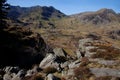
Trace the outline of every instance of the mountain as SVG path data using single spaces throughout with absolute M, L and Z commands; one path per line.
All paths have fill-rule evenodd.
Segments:
M 20 22 L 22 22 L 26 24 L 25 26 L 27 25 L 31 26 L 32 24 L 32 28 L 34 26 L 41 27 L 39 28 L 44 27 L 55 27 L 53 22 L 56 20 L 66 16 L 66 15 L 61 12 L 53 7 L 52 6 L 48 7 L 44 6 L 43 7 L 39 6 L 27 7 L 13 6 L 12 7 L 11 5 L 10 10 L 8 14 L 8 18 L 9 17 L 14 20 L 16 20 Z
M 44 6 L 43 7 L 41 6 L 26 7 L 14 6 L 9 7 L 11 8 L 8 14 L 8 18 L 9 17 L 14 20 L 18 22 L 17 23 L 23 24 L 23 26 L 33 27 L 36 28 L 61 28 L 70 27 L 72 28 L 76 26 L 86 25 L 89 26 L 87 25 L 96 26 L 96 25 L 99 26 L 104 25 L 112 23 L 119 23 L 120 21 L 120 14 L 117 13 L 111 9 L 104 8 L 94 12 L 85 12 L 77 14 L 71 15 L 70 16 L 66 15 L 60 11 L 51 6 L 50 7 Z
M 86 12 L 78 14 L 73 15 L 70 17 L 73 17 L 78 20 L 84 23 L 88 23 L 89 22 L 95 24 L 99 24 L 97 25 L 102 24 L 106 24 L 112 22 L 117 22 L 115 21 L 119 22 L 120 20 L 119 14 L 118 14 L 114 11 L 112 9 L 108 9 L 104 8 L 102 9 L 101 9 L 95 12 Z

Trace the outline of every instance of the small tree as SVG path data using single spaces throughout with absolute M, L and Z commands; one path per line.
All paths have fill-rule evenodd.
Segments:
M 9 4 L 6 3 L 6 0 L 0 0 L 0 28 L 4 28 L 6 25 L 5 19 L 7 19 L 7 13 L 9 12 L 7 12 L 9 9 Z

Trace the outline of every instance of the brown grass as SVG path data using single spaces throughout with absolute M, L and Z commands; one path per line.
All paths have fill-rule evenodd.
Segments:
M 111 80 L 111 77 L 107 76 L 103 76 L 105 77 L 99 77 L 94 80 Z
M 58 70 L 53 67 L 47 67 L 47 68 L 42 71 L 47 74 L 52 73 L 54 73 Z
M 96 52 L 98 48 L 93 48 L 88 51 L 90 52 Z
M 81 60 L 80 68 L 81 67 L 83 67 L 88 65 L 89 63 L 89 59 L 87 57 L 83 57 Z
M 96 51 L 96 54 L 94 54 L 93 53 L 92 58 L 102 58 L 108 60 L 114 60 L 115 58 L 115 60 L 119 58 L 120 54 L 120 49 L 115 48 L 113 47 L 99 46 L 98 47 L 100 48 L 91 50 L 94 51 Z M 99 49 L 99 50 L 98 51 L 98 49 Z
M 78 67 L 80 68 L 76 68 L 74 71 L 74 77 L 75 77 L 80 80 L 88 80 L 89 77 L 93 75 L 92 74 L 89 69 L 90 68 L 84 67 Z

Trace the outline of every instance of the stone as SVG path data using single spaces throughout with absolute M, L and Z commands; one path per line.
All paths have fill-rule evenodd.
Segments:
M 67 55 L 67 53 L 61 48 L 54 48 L 53 51 L 54 52 L 56 56 L 66 57 Z
M 9 74 L 11 73 L 7 73 L 3 76 L 3 80 L 11 80 L 12 78 L 13 77 Z
M 52 74 L 48 74 L 47 76 L 47 80 L 62 80 L 58 78 Z
M 70 76 L 74 74 L 74 69 L 69 69 L 67 73 L 68 76 Z
M 56 57 L 52 54 L 50 54 L 44 58 L 40 63 L 39 67 L 42 68 L 46 68 L 50 66 L 51 66 L 51 65 L 54 61 Z
M 77 59 L 80 59 L 82 57 L 80 51 L 78 50 L 76 50 L 76 55 Z
M 68 66 L 70 62 L 66 61 L 66 62 L 60 64 L 61 68 L 65 68 L 68 67 Z
M 13 67 L 9 66 L 6 66 L 3 70 L 7 73 L 11 71 Z
M 24 78 L 26 73 L 24 70 L 20 70 L 16 75 L 15 74 L 11 80 L 22 80 L 23 76 Z
M 99 64 L 110 65 L 116 65 L 118 63 L 116 61 L 110 60 L 99 60 L 98 62 Z
M 81 61 L 79 60 L 75 60 L 77 61 L 72 62 L 68 65 L 69 69 L 75 68 L 80 66 L 81 62 L 80 64 Z
M 104 68 L 90 68 L 90 70 L 96 77 L 107 76 L 120 77 L 120 70 L 116 69 Z

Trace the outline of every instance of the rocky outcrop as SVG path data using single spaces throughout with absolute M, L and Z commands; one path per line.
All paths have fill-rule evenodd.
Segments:
M 23 66 L 25 67 L 30 66 L 36 63 L 38 63 L 45 57 L 46 53 L 45 54 L 46 48 L 46 44 L 40 35 L 40 34 L 32 32 L 31 30 L 27 28 L 15 27 L 10 27 L 1 31 L 0 32 L 0 38 L 1 36 L 0 43 L 0 64 L 4 66 L 5 65 L 13 65 L 18 66 L 16 65 L 23 67 Z
M 107 32 L 109 38 L 117 40 L 120 40 L 120 30 L 112 30 L 114 31 Z
M 67 58 L 67 53 L 61 48 L 57 48 L 53 49 L 53 51 L 55 53 L 49 53 L 40 63 L 39 67 L 43 69 L 50 67 L 54 68 L 58 70 L 61 70 L 61 64 L 65 62 L 66 62 Z

